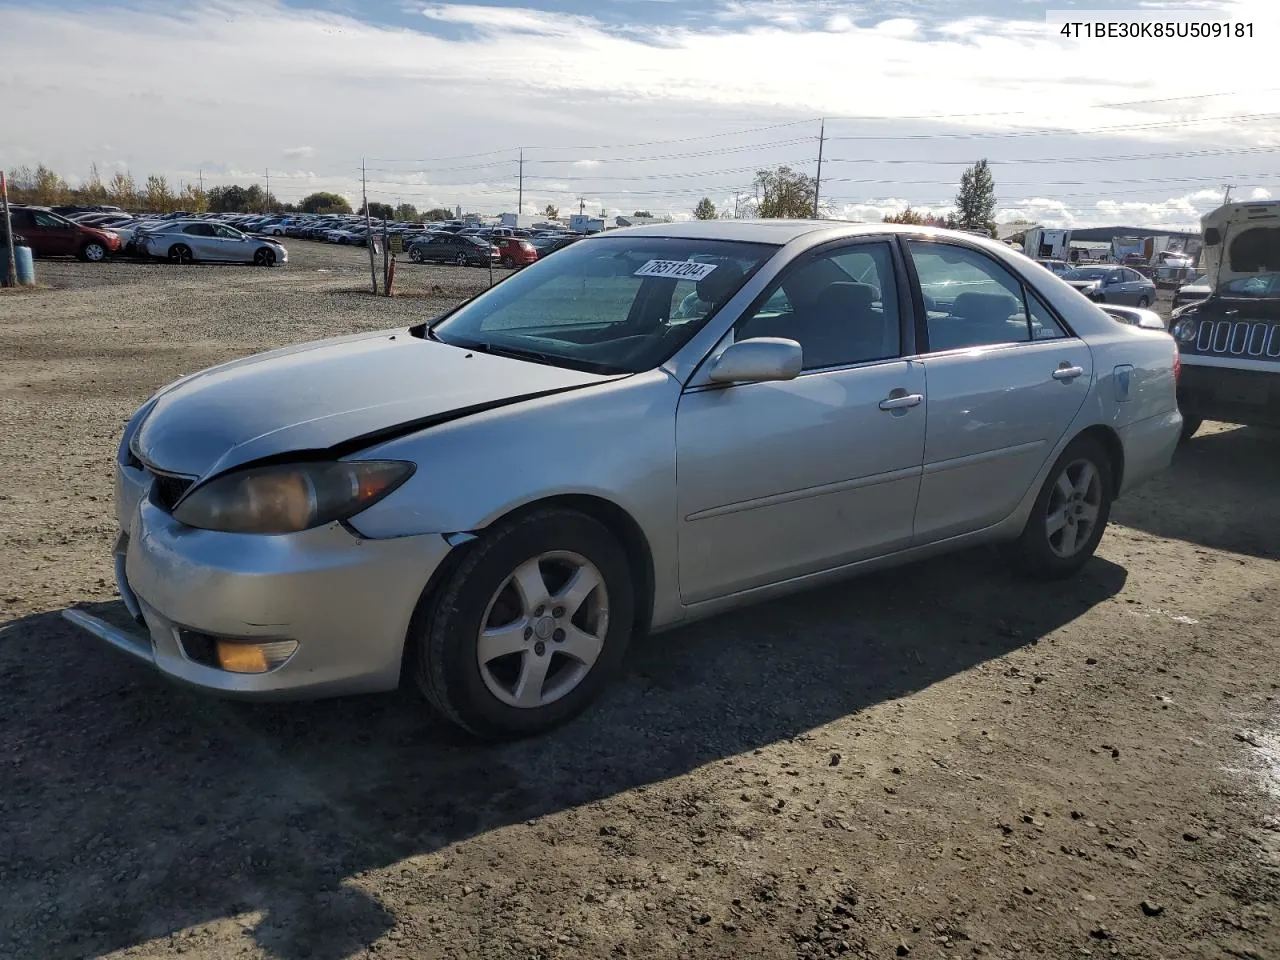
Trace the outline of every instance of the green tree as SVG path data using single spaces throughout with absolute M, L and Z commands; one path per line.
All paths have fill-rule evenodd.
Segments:
M 927 217 L 914 210 L 909 206 L 899 213 L 887 215 L 883 216 L 883 222 L 888 223 L 916 225 L 924 225 L 929 221 Z
M 368 215 L 374 219 L 394 219 L 394 208 L 389 204 L 377 202 L 371 202 L 367 204 L 368 208 Z M 363 204 L 357 211 L 358 214 L 363 215 L 367 212 Z
M 147 209 L 156 212 L 169 212 L 173 210 L 175 198 L 169 186 L 166 178 L 162 175 L 153 174 L 148 176 L 144 189 L 144 202 Z
M 299 205 L 302 211 L 308 213 L 340 213 L 344 214 L 351 213 L 352 209 L 346 198 L 338 194 L 330 192 L 315 192 L 303 198 Z
M 112 203 L 125 209 L 136 209 L 138 202 L 137 189 L 133 177 L 128 170 L 115 172 L 107 188 L 108 197 Z
M 717 212 L 715 204 L 707 197 L 703 197 L 695 207 L 693 213 L 694 218 L 700 220 L 712 220 L 717 218 Z
M 812 217 L 816 190 L 815 179 L 786 165 L 781 165 L 771 169 L 761 169 L 756 173 L 755 184 L 759 193 L 758 216 L 762 218 L 787 218 L 804 219 Z
M 395 206 L 394 219 L 401 221 L 414 221 L 418 220 L 419 215 L 415 205 L 408 203 L 402 203 Z
M 651 218 L 652 214 L 646 210 L 638 210 L 633 213 L 633 217 L 638 218 Z
M 997 203 L 993 178 L 986 159 L 981 159 L 962 173 L 956 201 L 956 221 L 958 226 L 965 229 L 995 231 L 994 216 Z
M 193 213 L 202 213 L 208 211 L 208 193 L 197 185 L 186 184 L 178 197 L 178 205 L 180 209 Z
M 441 208 L 437 207 L 424 211 L 423 218 L 425 222 L 436 222 L 453 219 L 454 213 L 446 208 Z
M 550 220 L 556 220 L 559 216 L 559 210 L 554 204 L 548 204 L 544 210 L 544 216 Z

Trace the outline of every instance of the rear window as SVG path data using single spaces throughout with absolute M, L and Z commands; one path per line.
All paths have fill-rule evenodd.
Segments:
M 1242 232 L 1231 241 L 1229 249 L 1229 261 L 1231 272 L 1236 273 L 1280 272 L 1280 227 L 1255 227 Z

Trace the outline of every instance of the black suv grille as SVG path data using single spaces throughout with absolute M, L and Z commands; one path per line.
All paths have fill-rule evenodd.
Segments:
M 1238 321 L 1205 319 L 1198 322 L 1195 352 L 1202 354 L 1273 360 L 1280 359 L 1280 324 L 1266 321 Z
M 154 504 L 167 512 L 172 512 L 173 508 L 194 482 L 193 478 L 173 476 L 152 472 L 153 480 L 151 491 L 151 499 Z

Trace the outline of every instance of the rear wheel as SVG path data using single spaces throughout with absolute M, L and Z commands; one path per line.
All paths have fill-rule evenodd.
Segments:
M 609 531 L 594 519 L 572 511 L 546 508 L 497 526 L 471 546 L 432 604 L 419 611 L 411 635 L 411 676 L 431 704 L 448 719 L 484 738 L 510 738 L 538 734 L 565 722 L 586 709 L 620 665 L 633 627 L 634 598 L 628 557 Z
M 1189 416 L 1184 414 L 1182 426 L 1178 443 L 1183 444 L 1189 441 L 1199 429 L 1203 422 L 1202 418 Z
M 194 258 L 191 249 L 184 244 L 175 244 L 168 250 L 168 259 L 172 262 L 180 264 L 189 264 L 193 262 Z
M 424 258 L 421 249 L 417 247 L 410 247 L 409 254 L 411 260 L 416 263 L 422 263 Z
M 100 262 L 106 258 L 107 252 L 105 247 L 102 243 L 95 241 L 88 241 L 81 249 L 79 255 L 81 259 L 87 262 Z
M 254 255 L 254 264 L 259 266 L 268 267 L 273 267 L 276 262 L 276 256 L 273 250 L 267 247 L 262 247 L 257 250 Z
M 1055 579 L 1073 576 L 1092 557 L 1108 522 L 1113 495 L 1111 463 L 1106 451 L 1097 440 L 1086 436 L 1073 440 L 1054 464 L 1036 500 L 1021 536 L 1006 548 L 1006 555 L 1018 573 L 1037 579 Z
M 1139 308 L 1147 308 L 1150 303 L 1149 297 L 1143 296 L 1138 299 L 1137 306 Z
M 503 255 L 500 261 L 500 265 L 505 268 L 510 269 L 514 267 L 514 261 L 512 257 L 508 255 Z

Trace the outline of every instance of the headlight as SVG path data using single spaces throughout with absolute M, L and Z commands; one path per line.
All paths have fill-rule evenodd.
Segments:
M 1194 342 L 1197 338 L 1198 324 L 1193 316 L 1186 316 L 1172 323 L 1170 331 L 1177 341 L 1184 343 Z
M 390 494 L 414 473 L 414 464 L 400 461 L 322 461 L 245 469 L 220 477 L 192 491 L 174 510 L 174 519 L 191 527 L 234 533 L 280 534 L 300 531 L 351 517 Z

